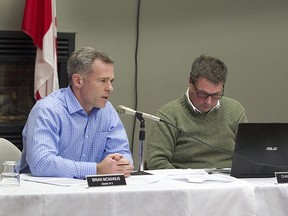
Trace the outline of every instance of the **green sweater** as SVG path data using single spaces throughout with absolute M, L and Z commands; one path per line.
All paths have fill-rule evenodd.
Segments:
M 186 95 L 183 96 L 165 105 L 158 111 L 157 116 L 181 129 L 179 130 L 164 122 L 155 122 L 153 126 L 147 141 L 147 156 L 146 161 L 148 169 L 196 168 L 226 168 L 231 167 L 232 155 L 228 153 L 221 152 L 221 150 L 232 153 L 234 149 L 237 127 L 240 122 L 247 122 L 245 110 L 240 103 L 235 100 L 226 97 L 220 98 L 220 108 L 207 113 L 203 113 L 195 112 L 188 103 Z

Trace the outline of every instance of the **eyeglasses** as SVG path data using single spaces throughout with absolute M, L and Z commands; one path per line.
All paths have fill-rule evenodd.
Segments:
M 198 90 L 195 86 L 194 84 L 193 86 L 196 92 L 198 98 L 207 99 L 205 98 L 211 97 L 211 99 L 216 100 L 218 100 L 223 97 L 224 93 L 224 86 L 223 89 L 222 93 L 218 93 L 210 94 L 206 92 L 202 92 Z

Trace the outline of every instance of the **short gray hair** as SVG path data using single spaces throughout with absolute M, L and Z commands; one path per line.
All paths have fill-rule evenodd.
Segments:
M 193 62 L 192 67 L 190 74 L 190 79 L 193 84 L 195 84 L 199 78 L 203 77 L 206 78 L 215 84 L 223 83 L 223 85 L 225 84 L 227 76 L 227 68 L 224 63 L 220 60 L 216 58 L 209 56 L 202 55 L 199 57 Z
M 84 76 L 88 75 L 93 69 L 93 65 L 94 61 L 98 59 L 102 61 L 107 63 L 114 64 L 114 63 L 113 59 L 106 54 L 91 47 L 81 47 L 81 48 L 73 52 L 70 56 L 67 62 L 67 69 L 68 79 L 69 83 L 71 83 L 72 77 L 73 74 L 77 73 Z

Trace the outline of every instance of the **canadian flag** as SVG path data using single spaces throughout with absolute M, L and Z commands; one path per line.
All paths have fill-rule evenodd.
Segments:
M 22 26 L 22 31 L 29 35 L 33 40 L 34 44 L 37 49 L 35 64 L 34 85 L 34 96 L 36 100 L 43 98 L 55 90 L 59 89 L 58 75 L 57 70 L 57 41 L 56 8 L 56 0 L 26 0 L 26 2 L 23 19 Z

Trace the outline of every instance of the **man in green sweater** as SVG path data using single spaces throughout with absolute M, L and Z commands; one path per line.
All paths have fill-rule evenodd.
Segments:
M 162 122 L 154 122 L 147 144 L 147 156 L 146 161 L 148 169 L 199 168 L 231 168 L 232 154 L 234 149 L 236 132 L 239 122 L 247 122 L 245 110 L 239 102 L 230 98 L 223 96 L 224 92 L 224 87 L 227 75 L 227 69 L 224 63 L 220 60 L 213 57 L 202 55 L 193 62 L 189 78 L 189 87 L 185 95 L 165 105 L 158 111 L 157 116 L 173 125 Z

